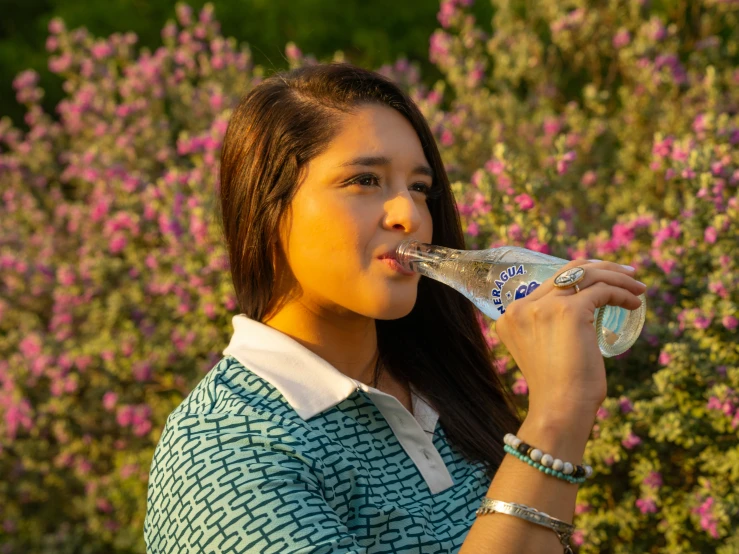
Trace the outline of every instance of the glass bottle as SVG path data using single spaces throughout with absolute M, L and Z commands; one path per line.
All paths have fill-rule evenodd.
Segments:
M 501 318 L 510 303 L 529 294 L 549 278 L 556 274 L 569 261 L 520 247 L 506 246 L 482 250 L 460 250 L 424 243 L 414 240 L 405 240 L 396 247 L 397 262 L 405 269 L 419 273 L 449 286 L 465 296 L 479 309 L 494 320 Z M 641 294 L 641 307 L 634 310 L 609 305 L 596 309 L 594 323 L 600 349 L 604 357 L 616 356 L 628 350 L 640 335 L 646 316 L 646 296 Z

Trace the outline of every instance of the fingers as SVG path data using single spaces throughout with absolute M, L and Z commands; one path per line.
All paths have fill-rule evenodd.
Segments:
M 560 268 L 555 275 L 545 281 L 524 299 L 530 302 L 536 301 L 553 291 L 558 291 L 567 295 L 576 293 L 573 286 L 571 290 L 565 289 L 560 289 L 554 286 L 554 280 L 557 275 L 566 270 L 574 267 L 583 266 L 586 272 L 584 279 L 577 284 L 581 290 L 599 280 L 603 279 L 606 274 L 629 276 L 635 273 L 618 263 L 601 261 L 597 262 L 593 262 L 583 259 L 576 259 L 569 262 Z M 621 280 L 621 286 L 628 281 Z M 609 281 L 610 285 L 619 283 Z M 637 282 L 631 278 L 631 282 Z
M 621 307 L 628 310 L 635 310 L 640 307 L 642 302 L 638 295 L 643 293 L 644 290 L 634 293 L 619 286 L 611 285 L 601 281 L 594 284 L 576 293 L 573 286 L 573 294 L 577 297 L 566 300 L 573 304 L 579 303 L 585 305 L 590 313 L 594 309 L 608 305 Z M 646 287 L 640 287 L 642 290 Z
M 639 282 L 629 275 L 613 269 L 600 269 L 594 264 L 588 264 L 584 278 L 578 284 L 581 292 L 590 287 L 598 283 L 603 283 L 624 289 L 636 296 L 645 292 L 647 287 Z M 570 295 L 576 293 L 574 286 L 563 289 L 552 286 L 551 294 L 556 295 Z M 620 264 L 611 264 L 617 266 Z M 620 271 L 627 271 L 623 269 Z

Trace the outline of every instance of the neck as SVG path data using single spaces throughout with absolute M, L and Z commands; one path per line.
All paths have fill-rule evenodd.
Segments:
M 378 356 L 377 339 L 375 320 L 355 313 L 339 314 L 310 306 L 298 301 L 285 306 L 278 312 L 262 323 L 282 332 L 325 360 L 342 373 L 365 384 L 372 386 L 375 364 Z

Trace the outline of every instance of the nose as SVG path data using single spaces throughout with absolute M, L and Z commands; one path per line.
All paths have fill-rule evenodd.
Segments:
M 423 221 L 421 210 L 425 208 L 425 201 L 415 199 L 410 190 L 405 189 L 399 191 L 384 203 L 385 212 L 383 220 L 383 226 L 390 229 L 397 228 L 402 228 L 408 233 L 413 233 L 419 228 Z M 423 202 L 423 206 L 419 206 L 419 202 Z

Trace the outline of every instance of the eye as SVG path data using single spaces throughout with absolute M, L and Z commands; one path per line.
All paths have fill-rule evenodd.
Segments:
M 419 182 L 414 184 L 413 187 L 417 187 L 416 191 L 417 190 L 424 193 L 427 197 L 430 194 L 432 187 L 423 182 Z
M 441 188 L 436 186 L 431 185 L 431 186 L 423 182 L 417 182 L 412 185 L 411 189 L 422 193 L 427 201 L 428 200 L 439 198 L 441 194 Z M 379 177 L 374 174 L 363 174 L 352 178 L 345 183 L 349 185 L 356 184 L 365 187 L 380 186 Z
M 347 184 L 358 184 L 364 186 L 379 186 L 379 179 L 376 175 L 372 174 L 362 174 L 351 179 Z

